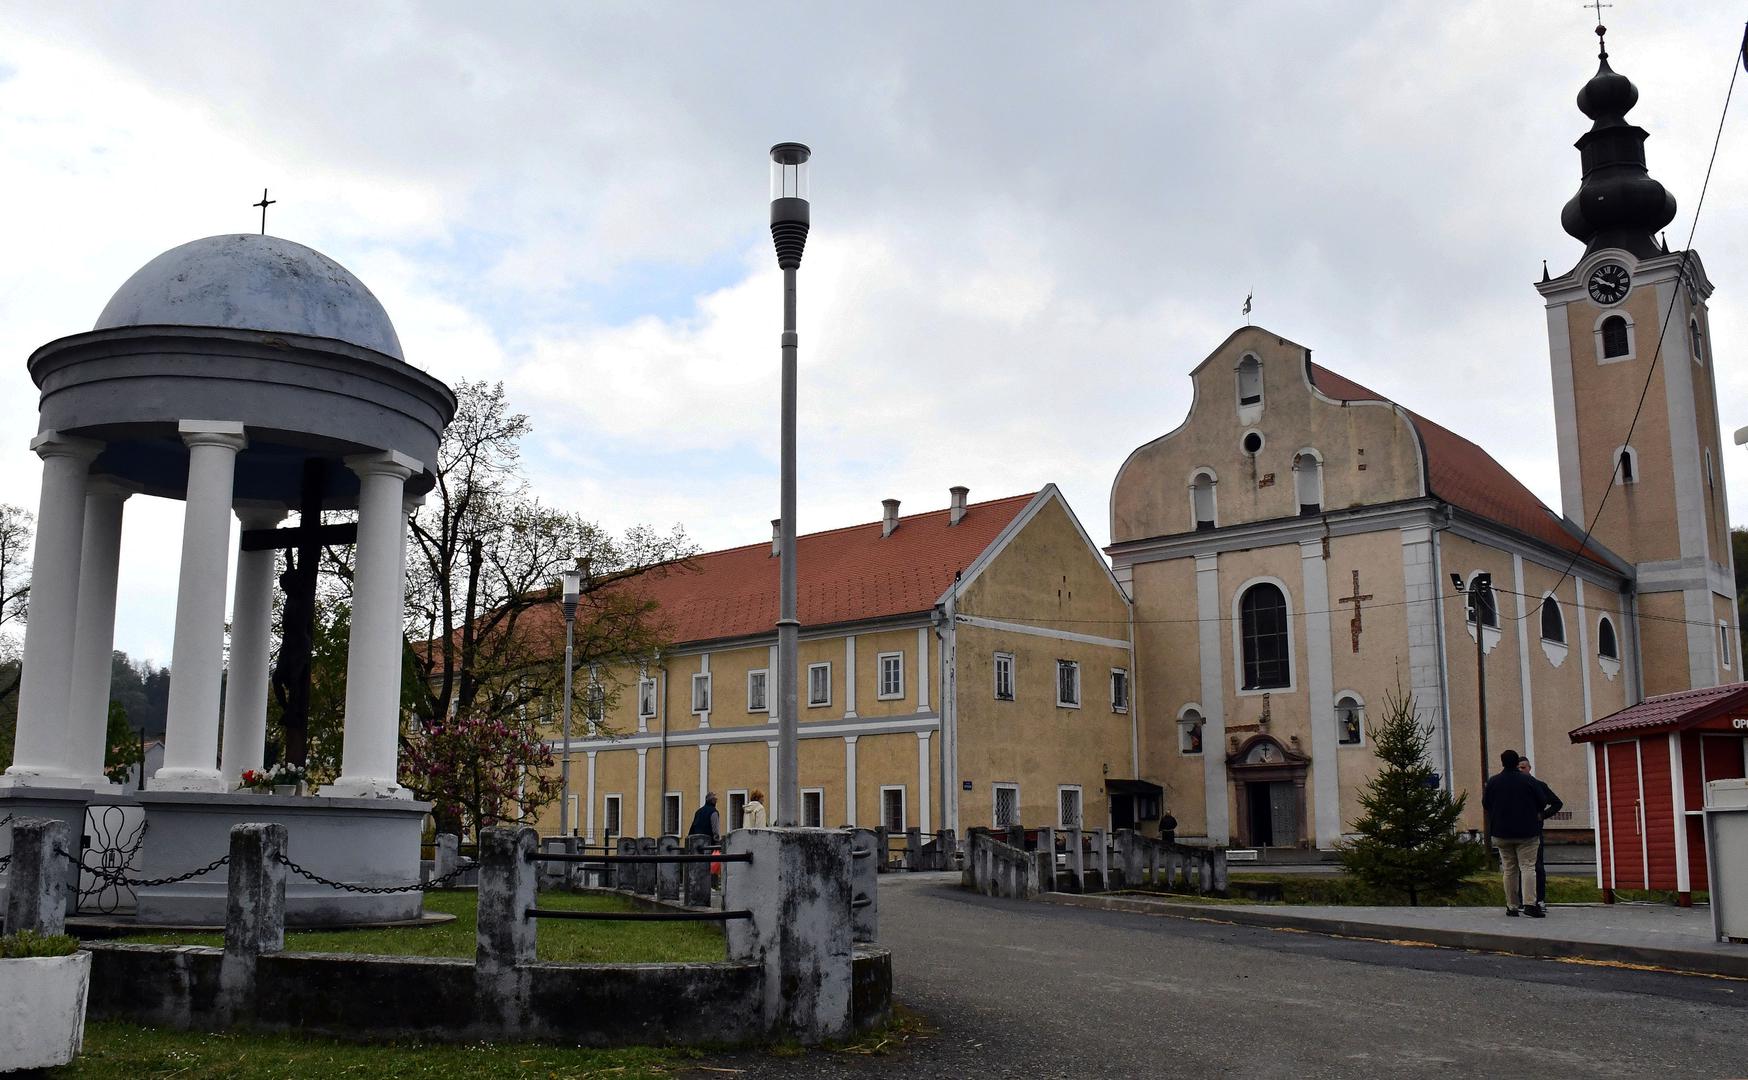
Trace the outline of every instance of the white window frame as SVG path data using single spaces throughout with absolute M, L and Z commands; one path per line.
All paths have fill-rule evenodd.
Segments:
M 1537 621 L 1537 639 L 1549 663 L 1556 668 L 1560 666 L 1569 654 L 1572 635 L 1563 605 L 1553 593 L 1549 592 L 1543 594 L 1541 604 L 1546 605 L 1551 604 L 1560 621 L 1561 631 L 1567 640 L 1556 641 L 1542 635 L 1542 621 L 1543 611 L 1538 609 L 1535 613 Z M 1582 619 L 1582 610 L 1578 615 Z
M 1206 751 L 1206 727 L 1207 721 L 1205 713 L 1198 704 L 1191 702 L 1181 708 L 1177 717 L 1178 736 L 1177 746 L 1180 756 L 1203 756 Z M 1192 724 L 1188 718 L 1191 713 L 1195 714 L 1196 719 L 1195 723 L 1202 728 L 1202 748 L 1197 750 L 1188 749 L 1186 735 Z
M 1080 709 L 1084 695 L 1080 672 L 1080 662 L 1058 658 L 1056 662 L 1057 667 L 1056 684 L 1056 707 Z M 1065 667 L 1073 672 L 1073 686 L 1075 697 L 1073 701 L 1063 700 L 1063 673 Z
M 829 707 L 832 702 L 832 680 L 831 663 L 827 661 L 808 664 L 807 670 L 807 696 L 806 707 L 811 708 L 818 708 Z M 825 695 L 823 700 L 815 700 L 813 693 L 814 680 L 813 673 L 822 668 L 825 673 Z
M 993 691 L 995 700 L 1004 701 L 1014 701 L 1017 697 L 1017 687 L 1015 657 L 1013 653 L 997 652 L 993 655 L 992 667 Z M 1004 696 L 1001 691 L 1002 687 L 1001 670 L 1003 661 L 1006 661 L 1007 669 L 1008 694 Z
M 603 836 L 624 836 L 623 794 L 619 792 L 604 793 L 602 806 Z M 613 825 L 619 826 L 617 832 L 612 829 Z
M 1593 327 L 1594 351 L 1598 365 L 1626 362 L 1636 359 L 1636 327 L 1632 317 L 1624 308 L 1613 307 L 1603 309 L 1594 320 Z M 1627 352 L 1621 356 L 1605 357 L 1602 325 L 1607 319 L 1617 316 L 1625 321 L 1627 333 Z
M 1020 798 L 1021 786 L 1015 782 L 998 782 L 991 785 L 991 827 L 999 829 L 1019 824 L 1022 815 Z M 1001 820 L 1000 809 L 1000 798 L 1003 791 L 1011 791 L 1013 794 L 1015 822 L 1005 823 Z
M 1366 742 L 1365 722 L 1366 714 L 1366 704 L 1363 698 L 1358 692 L 1351 690 L 1341 690 L 1334 696 L 1333 712 L 1336 724 L 1337 747 L 1344 748 L 1364 746 Z M 1341 702 L 1351 699 L 1357 707 L 1359 723 L 1357 740 L 1351 742 L 1344 740 L 1341 719 Z
M 724 822 L 725 826 L 724 833 L 745 827 L 745 806 L 750 800 L 750 794 L 748 789 L 728 789 L 725 793 L 726 797 Z M 736 811 L 736 800 L 737 796 L 740 801 L 738 821 Z
M 747 712 L 769 714 L 771 710 L 769 676 L 769 668 L 751 669 L 747 674 Z M 760 695 L 763 699 L 763 704 L 755 708 L 753 688 L 756 676 L 760 687 Z
M 1126 714 L 1129 710 L 1129 702 L 1132 691 L 1129 679 L 1129 674 L 1127 668 L 1112 668 L 1110 676 L 1111 706 L 1111 712 L 1119 714 Z M 1120 681 L 1123 689 L 1121 704 L 1119 703 L 1117 689 Z
M 1705 362 L 1705 340 L 1697 316 L 1690 316 L 1689 324 L 1690 336 L 1689 343 L 1693 361 L 1703 366 Z
M 904 654 L 901 650 L 895 652 L 881 652 L 876 654 L 876 680 L 877 700 L 897 700 L 905 697 L 905 675 Z M 886 690 L 887 678 L 887 666 L 890 661 L 893 665 L 896 672 L 896 690 L 890 691 Z
M 905 785 L 881 785 L 880 790 L 879 821 L 882 826 L 891 827 L 886 815 L 887 803 L 887 796 L 889 792 L 897 792 L 899 796 L 900 824 L 899 831 L 908 828 L 908 793 Z
M 1231 607 L 1232 620 L 1233 674 L 1236 694 L 1240 697 L 1259 697 L 1266 694 L 1288 694 L 1297 692 L 1300 667 L 1296 653 L 1294 596 L 1284 579 L 1272 576 L 1260 576 L 1243 581 L 1232 594 Z M 1286 686 L 1245 688 L 1244 639 L 1242 611 L 1244 597 L 1252 588 L 1263 583 L 1270 583 L 1280 590 L 1285 606 L 1287 659 L 1289 680 Z
M 800 799 L 801 827 L 814 828 L 824 828 L 825 791 L 823 787 L 801 788 Z M 817 797 L 818 817 L 817 822 L 809 822 L 808 817 L 808 799 L 809 795 Z
M 582 824 L 579 814 L 581 793 L 570 793 L 567 798 L 567 804 L 570 835 L 575 836 L 580 834 Z
M 695 714 L 707 713 L 711 711 L 711 675 L 707 672 L 701 672 L 691 675 L 691 711 Z M 699 692 L 702 685 L 702 696 Z
M 1629 445 L 1623 445 L 1616 448 L 1611 464 L 1616 482 L 1623 485 L 1639 483 L 1641 476 L 1638 456 L 1635 448 Z M 1627 458 L 1627 469 L 1621 469 L 1618 464 L 1623 455 Z
M 1082 786 L 1077 784 L 1058 785 L 1057 792 L 1058 827 L 1064 829 L 1083 827 L 1085 814 L 1085 804 Z M 1071 823 L 1065 819 L 1062 813 L 1064 793 L 1073 792 L 1076 798 L 1076 806 L 1079 813 L 1079 820 Z
M 1598 666 L 1606 678 L 1612 681 L 1619 673 L 1622 667 L 1621 655 L 1623 650 L 1619 628 L 1606 612 L 1598 616 L 1597 624 L 1596 655 Z M 1600 646 L 1602 638 L 1601 629 L 1604 623 L 1608 623 L 1615 646 L 1615 653 L 1612 657 L 1603 653 Z
M 673 835 L 684 836 L 683 831 L 688 823 L 684 821 L 682 792 L 677 791 L 668 791 L 663 794 L 661 809 L 662 815 L 662 820 L 660 824 L 664 827 L 658 835 Z M 675 810 L 674 820 L 675 826 L 671 832 L 665 828 L 667 821 L 667 811 L 670 801 Z
M 645 720 L 657 717 L 659 710 L 659 687 L 657 679 L 647 674 L 640 676 L 638 686 L 638 715 L 640 719 Z M 645 691 L 648 687 L 647 700 Z M 646 712 L 646 699 L 648 707 Z
M 1731 627 L 1727 621 L 1720 620 L 1719 624 L 1720 636 L 1720 659 L 1725 670 L 1730 670 L 1732 666 Z
M 1205 479 L 1210 513 L 1210 528 L 1219 528 L 1218 503 L 1218 476 L 1212 468 L 1201 465 L 1192 471 L 1189 484 L 1191 531 L 1200 530 L 1200 524 L 1202 520 L 1197 502 L 1197 495 L 1201 482 Z

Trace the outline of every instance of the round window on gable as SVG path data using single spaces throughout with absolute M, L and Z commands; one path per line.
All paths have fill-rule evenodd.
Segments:
M 1245 434 L 1241 441 L 1242 450 L 1247 454 L 1255 455 L 1262 449 L 1264 442 L 1262 435 L 1256 431 L 1250 431 Z

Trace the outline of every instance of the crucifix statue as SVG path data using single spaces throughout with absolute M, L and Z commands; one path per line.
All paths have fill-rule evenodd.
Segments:
M 305 460 L 302 478 L 299 523 L 296 527 L 243 530 L 240 548 L 245 551 L 287 550 L 287 569 L 279 578 L 285 599 L 282 617 L 282 636 L 278 659 L 271 676 L 272 691 L 281 708 L 281 721 L 285 734 L 285 760 L 300 766 L 307 764 L 313 645 L 320 550 L 326 544 L 349 544 L 357 541 L 356 524 L 321 525 L 321 518 L 325 484 L 325 463 L 319 458 Z
M 1359 572 L 1356 568 L 1352 573 L 1352 595 L 1338 599 L 1340 603 L 1353 603 L 1353 613 L 1350 622 L 1350 628 L 1353 653 L 1358 653 L 1361 632 L 1363 628 L 1362 619 L 1362 601 L 1374 599 L 1373 594 L 1360 594 Z

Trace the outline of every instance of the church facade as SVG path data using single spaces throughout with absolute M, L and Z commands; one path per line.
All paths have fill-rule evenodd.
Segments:
M 1550 828 L 1589 831 L 1597 779 L 1592 750 L 1571 745 L 1567 732 L 1654 693 L 1737 680 L 1734 583 L 1706 301 L 1712 289 L 1696 253 L 1671 251 L 1654 237 L 1675 215 L 1674 199 L 1645 171 L 1644 131 L 1625 120 L 1638 92 L 1603 56 L 1577 102 L 1594 126 L 1578 141 L 1584 177 L 1561 222 L 1586 248 L 1572 269 L 1537 286 L 1546 306 L 1561 478 L 1562 512 L 1548 508 L 1479 446 L 1313 361 L 1310 350 L 1258 326 L 1237 330 L 1191 373 L 1196 397 L 1183 424 L 1134 451 L 1113 481 L 1110 557 L 1134 604 L 1137 679 L 1148 705 L 1141 773 L 1163 781 L 1181 834 L 1229 844 L 1332 847 L 1360 815 L 1357 795 L 1376 768 L 1366 727 L 1392 693 L 1408 694 L 1432 732 L 1431 763 L 1448 789 L 1476 793 L 1503 748 L 1519 748 L 1567 803 Z M 1480 827 L 1478 799 L 1470 798 L 1469 826 Z M 1473 587 L 1490 574 L 1491 594 Z

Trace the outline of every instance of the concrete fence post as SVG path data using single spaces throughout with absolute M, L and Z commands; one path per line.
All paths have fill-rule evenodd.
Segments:
M 525 912 L 536 905 L 536 871 L 532 860 L 539 838 L 533 827 L 516 827 L 495 827 L 482 830 L 479 835 L 480 870 L 476 956 L 476 967 L 481 976 L 494 976 L 532 962 L 536 954 L 536 924 Z
M 1123 884 L 1124 888 L 1136 888 L 1141 884 L 1143 861 L 1141 839 L 1133 829 L 1116 830 L 1116 843 L 1122 866 Z
M 710 906 L 712 895 L 712 878 L 709 862 L 700 861 L 685 864 L 683 873 L 684 885 L 683 903 L 688 907 L 705 908 Z M 712 847 L 711 839 L 701 834 L 694 834 L 686 837 L 685 852 L 693 855 L 710 854 Z
M 638 895 L 652 898 L 656 896 L 658 888 L 657 877 L 657 865 L 651 862 L 635 864 L 636 874 L 636 884 L 635 891 Z M 636 854 L 647 857 L 658 854 L 658 840 L 654 837 L 638 837 L 636 841 Z
M 923 869 L 921 862 L 922 843 L 921 830 L 917 827 L 910 827 L 905 830 L 905 848 L 904 865 L 906 870 L 913 872 Z
M 878 872 L 885 872 L 889 869 L 887 864 L 889 856 L 890 832 L 886 826 L 878 826 L 876 830 L 878 851 L 876 856 L 877 868 Z
M 846 829 L 851 838 L 851 878 L 853 894 L 851 916 L 852 940 L 858 942 L 873 942 L 878 940 L 878 872 L 875 858 L 877 838 L 873 830 L 862 828 Z
M 762 1015 L 770 1034 L 812 1044 L 845 1037 L 852 1028 L 852 939 L 850 921 L 843 916 L 852 902 L 851 836 L 844 830 L 779 828 L 735 831 L 727 839 L 726 854 L 750 853 L 752 862 L 736 866 L 734 896 L 737 907 L 750 911 L 751 917 L 726 922 L 728 954 L 731 960 L 757 963 L 763 968 Z
M 1093 830 L 1095 848 L 1094 853 L 1094 859 L 1099 875 L 1099 887 L 1101 891 L 1109 891 L 1112 887 L 1110 879 L 1110 852 L 1106 829 L 1100 828 Z
M 656 863 L 657 877 L 657 899 L 677 902 L 681 897 L 682 864 L 671 862 Z M 665 834 L 657 839 L 657 853 L 661 855 L 678 855 L 682 849 L 681 839 L 677 835 Z
M 224 948 L 219 977 L 222 1013 L 245 1019 L 253 1013 L 257 961 L 259 956 L 284 950 L 286 867 L 281 860 L 287 855 L 287 828 L 281 823 L 244 823 L 230 827 Z
M 1055 828 L 1046 826 L 1037 830 L 1037 846 L 1039 874 L 1038 888 L 1042 891 L 1051 892 L 1056 890 L 1056 873 Z
M 1021 850 L 1025 850 L 1025 831 L 1024 826 L 1016 822 L 1008 829 L 1006 841 L 1010 846 Z
M 1071 892 L 1083 893 L 1085 889 L 1085 862 L 1083 846 L 1082 830 L 1078 826 L 1067 828 L 1066 833 L 1067 857 Z
M 439 878 L 454 872 L 459 864 L 459 836 L 451 833 L 440 833 L 434 838 L 432 878 Z
M 1216 895 L 1223 897 L 1229 896 L 1229 871 L 1227 853 L 1225 849 L 1216 849 L 1211 853 L 1210 860 L 1212 864 L 1211 883 L 1211 891 Z
M 63 934 L 68 905 L 68 861 L 77 857 L 71 829 L 65 821 L 43 818 L 16 818 L 11 822 L 12 858 L 8 875 L 4 930 L 9 933 L 27 929 L 46 935 Z
M 638 879 L 637 867 L 633 864 L 617 864 L 611 868 L 613 886 L 622 891 L 635 892 Z M 638 854 L 638 844 L 636 838 L 621 836 L 617 844 L 617 854 L 625 856 Z

